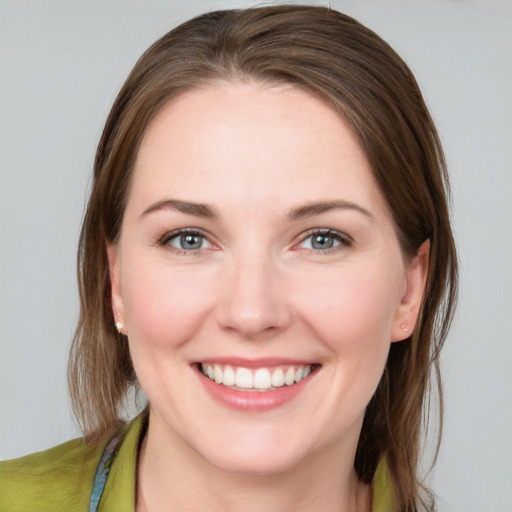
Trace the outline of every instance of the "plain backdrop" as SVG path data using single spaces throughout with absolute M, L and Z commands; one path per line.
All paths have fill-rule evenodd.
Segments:
M 0 0 L 0 458 L 6 459 L 49 447 L 79 434 L 71 416 L 67 395 L 66 372 L 67 354 L 78 311 L 75 272 L 75 254 L 94 153 L 108 110 L 127 73 L 145 48 L 178 23 L 209 9 L 252 6 L 255 2 L 144 0 L 76 1 Z M 440 499 L 440 510 L 467 512 L 512 512 L 512 1 L 459 0 L 331 1 L 330 6 L 355 17 L 379 33 L 404 57 L 417 77 L 436 122 L 446 151 L 454 194 L 454 224 L 461 261 L 461 295 L 457 317 L 443 355 L 446 408 L 444 436 L 438 465 L 430 480 Z

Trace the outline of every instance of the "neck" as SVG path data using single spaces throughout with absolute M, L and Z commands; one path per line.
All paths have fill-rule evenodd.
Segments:
M 341 453 L 331 447 L 294 467 L 271 475 L 255 475 L 234 473 L 217 468 L 177 439 L 162 442 L 161 436 L 152 435 L 151 423 L 141 447 L 137 479 L 137 512 L 165 512 L 173 510 L 187 511 L 206 510 L 214 512 L 290 512 L 367 512 L 371 510 L 371 491 L 369 487 L 359 483 L 353 468 L 354 453 Z

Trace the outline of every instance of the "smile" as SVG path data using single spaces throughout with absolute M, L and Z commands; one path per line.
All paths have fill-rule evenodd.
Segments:
M 201 363 L 199 367 L 203 374 L 216 383 L 236 390 L 260 392 L 273 391 L 284 386 L 291 386 L 307 378 L 310 374 L 316 365 L 286 365 L 270 368 L 265 367 L 253 369 L 228 365 Z

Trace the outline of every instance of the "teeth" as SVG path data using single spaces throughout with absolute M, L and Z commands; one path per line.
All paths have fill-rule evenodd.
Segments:
M 220 383 L 219 384 L 223 382 L 223 374 L 222 370 L 219 365 L 215 364 L 213 368 L 214 379 L 216 383 Z
M 278 367 L 274 369 L 264 368 L 260 368 L 254 371 L 243 367 L 234 368 L 228 365 L 210 364 L 201 364 L 200 368 L 203 374 L 213 381 L 226 386 L 236 386 L 237 388 L 267 390 L 284 386 L 285 385 L 289 386 L 306 378 L 311 373 L 312 365 L 304 366 L 288 366 Z
M 253 381 L 253 388 L 269 389 L 272 384 L 272 380 L 270 372 L 268 369 L 258 369 L 255 373 Z
M 284 385 L 284 373 L 282 369 L 278 367 L 272 374 L 272 379 L 271 377 L 272 385 L 275 387 L 280 387 Z
M 227 386 L 234 386 L 236 382 L 236 379 L 235 372 L 231 366 L 226 366 L 224 370 L 223 377 L 223 381 L 222 383 Z
M 295 381 L 295 372 L 293 367 L 290 367 L 286 372 L 285 376 L 284 377 L 284 381 L 286 385 L 292 385 Z
M 236 371 L 236 381 L 235 386 L 242 388 L 253 388 L 253 379 L 252 374 L 249 369 L 243 368 L 238 368 Z

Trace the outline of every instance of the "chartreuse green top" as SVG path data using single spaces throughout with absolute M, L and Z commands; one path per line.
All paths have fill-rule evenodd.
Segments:
M 145 416 L 141 415 L 134 420 L 118 435 L 98 445 L 87 444 L 81 439 L 73 440 L 48 450 L 5 462 L 0 462 L 0 512 L 135 512 L 135 491 L 137 458 L 141 437 L 145 429 Z M 373 483 L 373 503 L 372 512 L 392 512 L 392 499 L 385 465 L 381 463 L 377 469 Z

